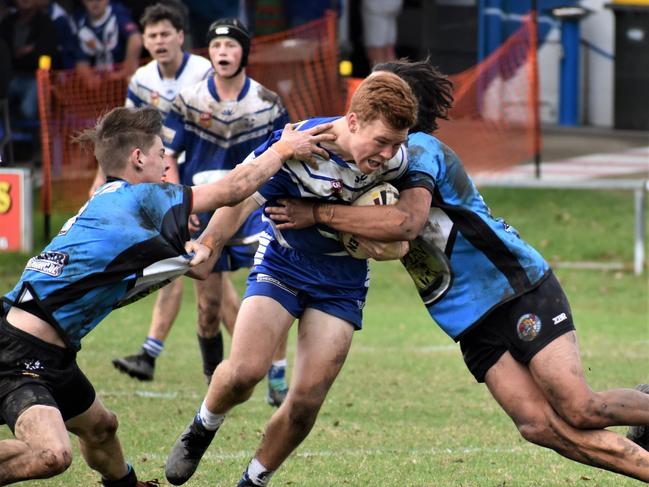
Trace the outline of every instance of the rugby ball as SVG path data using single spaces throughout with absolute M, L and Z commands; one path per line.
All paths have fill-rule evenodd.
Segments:
M 399 191 L 392 185 L 384 182 L 373 187 L 360 195 L 357 199 L 352 202 L 352 206 L 390 205 L 394 205 L 398 202 L 399 196 Z M 340 239 L 345 249 L 352 257 L 363 260 L 370 258 L 359 246 L 358 242 L 351 233 L 340 232 Z M 400 242 L 394 242 L 389 245 L 401 246 Z

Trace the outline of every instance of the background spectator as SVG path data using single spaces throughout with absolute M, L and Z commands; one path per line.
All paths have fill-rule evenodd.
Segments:
M 55 27 L 57 35 L 57 53 L 53 60 L 52 66 L 57 69 L 69 69 L 74 67 L 75 63 L 75 54 L 77 35 L 76 26 L 73 19 L 63 7 L 58 2 L 49 0 L 36 0 L 37 5 L 47 14 L 52 21 Z
M 12 118 L 26 120 L 35 120 L 37 116 L 37 93 L 35 73 L 38 67 L 40 56 L 45 55 L 52 57 L 56 54 L 57 37 L 54 25 L 47 15 L 40 10 L 36 0 L 16 0 L 16 10 L 4 18 L 0 23 L 0 37 L 5 41 L 11 52 L 11 62 L 14 74 L 9 84 L 9 96 Z
M 396 60 L 395 46 L 397 34 L 397 18 L 401 10 L 403 2 L 402 0 L 363 0 L 362 5 L 362 11 L 364 39 L 368 60 L 371 67 L 379 63 Z
M 207 46 L 206 41 L 206 36 L 209 25 L 216 19 L 225 18 L 241 18 L 242 14 L 239 0 L 184 0 L 189 10 L 189 31 L 191 35 L 192 46 L 196 48 Z
M 85 10 L 78 22 L 78 38 L 76 58 L 78 68 L 86 71 L 90 66 L 110 71 L 116 63 L 122 63 L 122 71 L 127 75 L 132 74 L 139 65 L 139 59 L 142 46 L 142 38 L 136 23 L 132 19 L 127 9 L 120 2 L 105 0 L 82 0 Z

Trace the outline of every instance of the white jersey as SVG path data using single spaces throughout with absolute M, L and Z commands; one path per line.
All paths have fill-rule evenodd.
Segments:
M 163 78 L 157 62 L 153 60 L 140 68 L 134 73 L 129 84 L 125 106 L 132 107 L 150 106 L 159 110 L 164 119 L 169 112 L 171 105 L 179 91 L 183 88 L 193 85 L 209 77 L 212 71 L 212 66 L 209 60 L 194 54 L 184 53 L 183 60 L 174 78 Z
M 316 170 L 301 161 L 290 160 L 285 163 L 279 172 L 263 185 L 253 197 L 261 205 L 268 204 L 275 207 L 279 198 L 303 198 L 349 204 L 370 188 L 384 181 L 391 181 L 400 177 L 406 172 L 408 165 L 406 148 L 402 145 L 393 158 L 388 161 L 379 169 L 369 174 L 363 174 L 356 165 L 342 160 L 337 154 L 330 152 L 330 159 L 326 160 L 316 155 L 318 166 Z M 297 230 L 280 230 L 270 221 L 275 239 L 283 247 L 311 254 L 318 254 L 348 256 L 338 238 L 338 232 L 324 225 L 319 225 Z M 305 130 L 319 124 L 334 121 L 330 118 L 314 118 L 297 125 L 298 130 Z M 255 157 L 262 153 L 281 136 L 281 132 L 276 132 L 272 138 L 254 152 Z

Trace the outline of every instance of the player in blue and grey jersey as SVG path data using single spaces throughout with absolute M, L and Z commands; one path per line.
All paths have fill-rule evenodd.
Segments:
M 485 382 L 493 396 L 512 419 L 524 438 L 579 462 L 649 481 L 649 395 L 627 388 L 594 393 L 586 383 L 581 366 L 571 311 L 565 295 L 546 261 L 504 221 L 494 218 L 454 152 L 431 134 L 437 127 L 436 118 L 444 118 L 452 102 L 451 83 L 426 61 L 412 63 L 400 61 L 376 66 L 375 72 L 393 71 L 409 83 L 418 98 L 420 110 L 417 123 L 408 139 L 409 171 L 394 184 L 401 190 L 399 203 L 392 208 L 327 206 L 285 201 L 286 206 L 269 209 L 282 229 L 322 222 L 344 232 L 384 241 L 410 239 L 412 248 L 402 260 L 414 281 L 431 316 L 446 333 L 459 343 L 467 366 L 479 382 Z M 605 428 L 617 425 L 645 425 L 634 430 L 630 437 L 642 447 Z M 379 243 L 360 238 L 366 252 Z
M 179 168 L 181 183 L 190 185 L 215 181 L 225 176 L 276 130 L 283 127 L 288 120 L 288 115 L 279 96 L 247 76 L 245 70 L 250 48 L 250 36 L 244 25 L 236 19 L 219 19 L 211 25 L 207 37 L 209 53 L 214 69 L 214 76 L 194 86 L 181 90 L 165 123 L 165 144 L 173 166 L 177 154 L 185 150 L 185 162 Z M 208 380 L 223 357 L 223 340 L 219 326 L 221 320 L 231 333 L 240 303 L 227 272 L 251 266 L 260 234 L 265 226 L 261 220 L 261 212 L 256 212 L 247 219 L 225 248 L 209 279 L 196 285 L 198 306 L 198 338 L 203 358 L 203 371 Z M 279 406 L 287 390 L 285 377 L 286 341 L 279 346 L 269 373 L 267 401 L 272 405 Z M 211 213 L 198 214 L 202 227 L 208 223 Z
M 298 132 L 287 126 L 280 140 L 262 156 L 238 167 L 219 182 L 192 187 L 160 183 L 168 167 L 159 133 L 162 125 L 159 113 L 153 109 L 115 108 L 100 120 L 96 127 L 85 132 L 80 139 L 95 143 L 95 155 L 109 178 L 40 254 L 30 259 L 18 284 L 0 301 L 0 419 L 9 425 L 16 439 L 0 440 L 0 484 L 4 485 L 21 480 L 51 477 L 69 468 L 72 452 L 67 430 L 79 436 L 81 451 L 89 466 L 101 474 L 103 485 L 117 487 L 154 485 L 138 481 L 132 468 L 125 463 L 120 443 L 116 435 L 117 419 L 97 398 L 93 386 L 77 366 L 76 355 L 82 340 L 113 309 L 138 299 L 204 260 L 211 254 L 209 248 L 189 240 L 188 219 L 190 212 L 213 210 L 223 205 L 235 204 L 251 194 L 291 157 L 311 161 L 313 154 L 327 156 L 315 143 L 333 140 L 334 136 L 316 133 L 332 128 L 328 125 L 306 132 Z M 205 278 L 211 267 L 202 272 L 194 267 L 190 270 Z
M 325 226 L 301 230 L 279 231 L 273 228 L 262 238 L 235 327 L 229 359 L 218 365 L 198 414 L 176 442 L 166 462 L 166 477 L 172 483 L 179 486 L 190 478 L 228 411 L 249 398 L 256 384 L 262 379 L 277 344 L 297 317 L 298 321 L 297 358 L 290 389 L 285 401 L 267 424 L 261 444 L 238 485 L 266 485 L 272 474 L 309 433 L 328 391 L 344 363 L 355 330 L 360 330 L 369 279 L 367 261 L 352 258 L 344 251 L 335 231 Z M 337 201 L 350 203 L 368 188 L 382 181 L 392 180 L 404 174 L 407 168 L 407 159 L 402 144 L 416 115 L 416 102 L 407 84 L 397 76 L 386 73 L 363 81 L 352 99 L 349 112 L 342 118 L 309 120 L 297 126 L 302 130 L 325 120 L 332 120 L 336 143 L 322 144 L 332 158 L 314 170 L 297 161 L 288 161 L 279 172 L 252 197 L 236 207 L 217 210 L 204 235 L 214 235 L 221 247 L 246 215 L 265 204 L 274 204 L 280 197 L 303 196 L 319 201 Z M 248 160 L 263 156 L 276 135 L 254 152 Z M 397 258 L 408 249 L 405 243 L 390 257 Z

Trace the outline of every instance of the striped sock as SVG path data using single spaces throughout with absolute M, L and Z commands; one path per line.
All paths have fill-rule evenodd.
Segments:
M 151 357 L 156 358 L 161 354 L 164 348 L 164 342 L 149 336 L 146 339 L 142 347 L 143 351 Z

